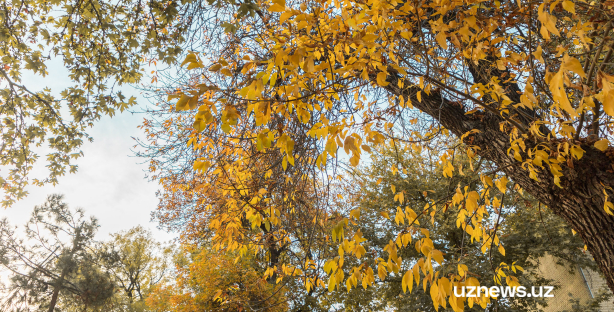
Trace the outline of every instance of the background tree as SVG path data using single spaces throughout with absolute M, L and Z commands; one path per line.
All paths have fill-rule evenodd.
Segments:
M 2 267 L 9 272 L 10 284 L 3 291 L 6 295 L 2 302 L 3 311 L 54 311 L 57 306 L 65 306 L 78 305 L 82 311 L 102 305 L 114 292 L 114 285 L 110 276 L 96 266 L 90 250 L 93 246 L 93 241 L 98 225 L 96 218 L 86 219 L 82 209 L 70 210 L 61 195 L 51 195 L 43 205 L 36 206 L 22 236 L 16 233 L 5 218 L 0 225 L 0 258 Z
M 513 192 L 497 208 L 503 210 L 503 220 L 499 224 L 500 238 L 504 248 L 503 253 L 496 251 L 486 254 L 482 253 L 480 243 L 472 241 L 470 236 L 457 225 L 457 208 L 442 206 L 446 211 L 422 218 L 419 222 L 430 230 L 435 247 L 443 252 L 444 261 L 453 261 L 464 267 L 470 277 L 477 278 L 493 275 L 493 270 L 502 262 L 520 266 L 514 276 L 520 285 L 558 285 L 563 282 L 544 278 L 538 270 L 540 259 L 547 254 L 555 256 L 562 266 L 574 271 L 578 267 L 596 269 L 596 265 L 583 249 L 583 241 L 576 235 L 571 235 L 571 230 L 565 222 L 548 210 L 539 206 L 538 202 L 526 193 Z M 402 149 L 392 146 L 386 146 L 372 154 L 369 163 L 348 174 L 344 189 L 350 197 L 347 205 L 360 207 L 361 222 L 353 226 L 364 233 L 365 247 L 369 252 L 360 260 L 377 264 L 376 258 L 385 258 L 385 250 L 390 241 L 399 242 L 398 238 L 407 230 L 406 222 L 398 218 L 398 208 L 417 210 L 429 204 L 426 194 L 445 203 L 455 194 L 457 185 L 479 186 L 480 174 L 487 174 L 492 168 L 486 163 L 473 171 L 468 168 L 468 160 L 460 154 L 458 161 L 465 169 L 462 174 L 449 179 L 443 176 L 432 152 L 419 153 L 410 149 Z M 367 306 L 374 310 L 389 308 L 400 311 L 436 311 L 429 293 L 425 293 L 420 287 L 416 288 L 417 296 L 407 296 L 403 291 L 402 275 L 394 275 L 383 283 L 378 283 L 371 292 L 364 292 L 360 289 L 332 294 L 328 302 L 341 304 L 349 310 L 364 310 Z M 489 309 L 498 311 L 537 311 L 548 304 L 544 298 L 499 299 Z M 599 303 L 611 297 L 611 293 L 583 303 L 575 303 L 577 311 L 599 311 Z M 399 251 L 399 256 L 412 265 L 420 260 L 420 251 L 408 248 Z M 391 185 L 404 194 L 405 200 L 401 205 L 390 190 Z M 395 225 L 381 220 L 382 211 L 395 220 Z M 494 281 L 483 281 L 487 287 L 497 285 Z M 441 267 L 440 275 L 447 275 L 445 267 Z M 471 310 L 478 311 L 484 309 L 475 305 Z M 399 171 L 391 171 L 390 166 L 396 167 Z M 484 222 L 493 223 L 497 221 L 491 219 Z M 498 216 L 492 210 L 490 216 Z
M 610 156 L 613 77 L 610 61 L 611 2 L 576 3 L 569 1 L 422 1 L 391 2 L 351 1 L 279 1 L 263 3 L 257 14 L 236 19 L 231 6 L 219 6 L 203 15 L 205 37 L 195 37 L 194 52 L 187 55 L 183 64 L 192 70 L 177 83 L 160 89 L 161 109 L 155 119 L 146 122 L 151 141 L 152 169 L 164 184 L 166 196 L 178 189 L 191 190 L 198 196 L 212 189 L 218 190 L 216 197 L 201 196 L 202 201 L 191 202 L 197 211 L 210 204 L 221 203 L 221 209 L 211 211 L 205 222 L 218 238 L 216 246 L 231 251 L 254 247 L 242 240 L 241 214 L 260 217 L 247 219 L 253 225 L 278 222 L 274 210 L 260 212 L 255 205 L 265 198 L 260 191 L 282 197 L 287 211 L 305 211 L 294 195 L 295 181 L 307 181 L 319 199 L 334 194 L 332 181 L 340 164 L 358 165 L 362 154 L 370 152 L 371 144 L 407 144 L 413 148 L 436 150 L 444 176 L 451 177 L 461 172 L 455 156 L 464 153 L 470 158 L 470 169 L 482 163 L 493 164 L 493 175 L 480 178 L 480 187 L 470 191 L 461 184 L 449 205 L 457 208 L 461 227 L 490 254 L 501 247 L 499 227 L 482 222 L 506 195 L 521 188 L 566 221 L 580 235 L 612 289 L 614 289 L 614 205 L 609 201 L 614 180 Z M 458 312 L 468 301 L 486 307 L 490 301 L 486 298 L 464 301 L 450 296 L 452 287 L 468 282 L 456 263 L 445 263 L 457 273 L 447 277 L 434 276 L 433 264 L 441 251 L 434 248 L 428 227 L 415 226 L 411 242 L 424 255 L 420 281 L 429 287 L 435 306 L 451 305 Z M 339 273 L 345 258 L 362 256 L 361 237 L 351 237 L 336 255 L 329 255 L 328 280 L 317 286 L 333 289 L 343 282 L 373 284 L 373 266 L 355 266 L 350 276 Z M 326 233 L 332 242 L 345 242 L 346 225 L 357 218 L 347 210 Z M 325 221 L 335 217 L 324 202 L 312 214 Z M 389 249 L 387 263 L 403 267 L 394 243 Z M 432 197 L 423 214 L 444 211 Z M 217 23 L 222 20 L 238 21 L 241 27 L 225 30 Z M 454 136 L 464 144 L 441 147 L 437 143 Z M 495 268 L 496 278 L 511 269 L 508 263 Z M 265 192 L 269 183 L 277 186 L 274 192 Z M 197 172 L 202 175 L 195 181 L 188 177 Z M 403 202 L 403 193 L 397 193 L 397 201 Z M 300 262 L 310 260 L 306 252 Z M 161 213 L 171 220 L 176 215 Z M 500 283 L 514 283 L 513 278 Z
M 348 226 L 346 235 L 350 237 L 360 231 L 365 240 L 362 244 L 368 252 L 358 260 L 346 258 L 344 274 L 350 276 L 352 267 L 364 263 L 377 268 L 380 259 L 385 258 L 390 241 L 399 244 L 408 229 L 406 220 L 399 219 L 398 208 L 418 211 L 430 202 L 424 192 L 446 204 L 456 192 L 456 187 L 460 182 L 473 188 L 479 186 L 480 174 L 489 174 L 490 165 L 484 163 L 473 171 L 468 168 L 468 159 L 457 159 L 467 169 L 460 175 L 453 178 L 443 177 L 432 153 L 421 153 L 396 146 L 389 146 L 372 154 L 368 164 L 346 174 L 344 182 L 338 186 L 344 196 L 337 201 L 337 212 L 359 211 L 360 221 Z M 472 240 L 457 224 L 458 211 L 451 205 L 447 211 L 422 217 L 418 222 L 432 233 L 430 237 L 446 262 L 461 259 L 459 265 L 464 266 L 469 278 L 481 278 L 491 275 L 500 262 L 513 263 L 517 269 L 511 277 L 522 285 L 556 285 L 560 282 L 544 278 L 537 269 L 541 257 L 547 254 L 554 255 L 563 266 L 573 270 L 579 265 L 585 268 L 595 268 L 595 264 L 584 251 L 581 238 L 571 235 L 571 229 L 559 218 L 546 209 L 535 207 L 539 204 L 525 193 L 515 191 L 497 207 L 505 218 L 498 225 L 504 249 L 485 254 L 481 250 L 482 244 Z M 242 258 L 237 266 L 230 262 L 238 255 L 204 249 L 201 253 L 193 252 L 189 258 L 179 257 L 176 262 L 180 275 L 175 284 L 169 284 L 159 287 L 148 301 L 151 309 L 177 311 L 234 309 L 258 310 L 256 303 L 266 300 L 245 293 L 250 288 L 247 276 L 256 280 L 267 268 L 267 259 L 255 257 Z M 402 311 L 436 311 L 429 293 L 416 286 L 412 296 L 404 295 L 403 277 L 392 270 L 389 276 L 366 289 L 359 287 L 348 290 L 332 291 L 317 289 L 307 291 L 299 279 L 286 279 L 280 291 L 288 305 L 282 310 L 293 311 L 328 311 L 335 310 L 358 311 L 378 311 L 386 308 Z M 518 298 L 493 301 L 491 308 L 500 311 L 536 311 L 548 303 L 542 298 Z M 593 300 L 574 303 L 576 311 L 598 311 L 600 302 L 612 296 L 602 295 Z M 412 248 L 399 250 L 398 254 L 410 268 L 421 259 L 421 253 Z M 395 193 L 390 192 L 391 185 L 404 194 L 405 202 L 399 203 Z M 437 266 L 434 271 L 441 276 L 449 274 L 444 266 Z M 395 224 L 381 219 L 385 213 Z M 223 302 L 215 302 L 216 294 L 224 298 Z M 484 281 L 485 286 L 493 286 L 495 281 Z M 484 310 L 476 304 L 470 311 Z M 322 274 L 325 267 L 318 266 L 317 270 Z M 246 263 L 251 270 L 239 272 L 235 270 L 246 270 Z M 488 223 L 494 224 L 495 220 L 489 218 Z M 316 258 L 315 263 L 326 259 Z M 392 165 L 399 170 L 389 170 Z M 489 215 L 498 216 L 492 210 Z M 537 226 L 542 231 L 534 231 Z
M 104 311 L 147 311 L 145 300 L 159 283 L 164 283 L 170 276 L 172 268 L 173 249 L 164 246 L 155 240 L 150 232 L 140 226 L 128 230 L 113 234 L 110 241 L 102 242 L 98 252 L 99 260 L 105 271 L 110 273 L 116 286 L 116 295 L 105 303 Z
M 181 50 L 177 45 L 183 41 L 182 32 L 190 27 L 179 10 L 190 10 L 196 3 L 191 1 L 182 3 L 162 1 L 135 2 L 131 1 L 77 1 L 67 0 L 47 2 L 20 0 L 16 1 L 1 1 L 0 6 L 0 116 L 2 122 L 0 129 L 0 165 L 6 166 L 7 172 L 0 175 L 0 184 L 4 192 L 3 208 L 26 195 L 24 188 L 27 184 L 57 183 L 57 178 L 67 171 L 74 172 L 77 168 L 73 160 L 81 156 L 80 147 L 86 139 L 91 139 L 85 130 L 103 115 L 112 115 L 135 104 L 135 97 L 129 98 L 118 90 L 122 85 L 138 83 L 144 76 L 143 70 L 159 61 L 166 64 L 174 62 L 176 56 Z M 53 90 L 22 81 L 24 75 L 49 76 L 48 67 L 50 62 L 63 65 L 68 73 L 65 79 L 74 85 L 63 90 Z M 47 147 L 46 167 L 50 170 L 48 176 L 33 180 L 28 175 L 37 159 L 43 145 Z
M 284 297 L 285 291 L 277 288 L 262 278 L 261 265 L 257 264 L 252 256 L 247 255 L 242 257 L 237 254 L 220 253 L 207 247 L 199 247 L 185 254 L 179 253 L 175 259 L 176 269 L 178 273 L 175 283 L 160 285 L 147 300 L 149 307 L 154 311 L 287 311 L 288 305 Z

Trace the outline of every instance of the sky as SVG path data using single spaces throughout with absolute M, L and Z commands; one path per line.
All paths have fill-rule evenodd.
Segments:
M 29 186 L 29 196 L 7 209 L 0 208 L 0 219 L 7 217 L 12 225 L 24 225 L 29 219 L 34 206 L 43 204 L 49 194 L 57 193 L 64 194 L 64 201 L 72 208 L 82 207 L 88 215 L 93 215 L 98 219 L 100 226 L 97 237 L 101 240 L 108 239 L 110 234 L 140 225 L 150 230 L 158 241 L 168 241 L 176 236 L 157 229 L 155 221 L 151 221 L 151 212 L 156 209 L 158 201 L 155 195 L 159 185 L 155 182 L 150 182 L 145 179 L 145 171 L 147 167 L 143 159 L 135 157 L 131 149 L 135 144 L 133 137 L 143 137 L 143 131 L 137 128 L 145 116 L 141 114 L 124 111 L 112 117 L 104 116 L 87 132 L 94 138 L 94 142 L 85 142 L 81 148 L 85 155 L 76 161 L 79 168 L 77 173 L 69 174 L 59 178 L 59 182 L 55 187 L 50 185 L 42 187 Z M 68 79 L 57 79 L 65 73 L 60 63 L 51 62 L 49 69 L 50 75 L 44 78 L 24 74 L 23 83 L 37 90 L 47 87 L 60 91 L 69 84 Z M 132 87 L 123 87 L 122 92 L 137 96 L 138 107 L 133 107 L 131 111 L 137 111 L 149 103 Z M 40 176 L 44 174 L 44 155 L 39 155 L 39 166 L 35 166 L 32 176 Z

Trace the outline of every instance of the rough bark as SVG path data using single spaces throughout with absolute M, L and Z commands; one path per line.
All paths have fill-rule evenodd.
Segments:
M 388 92 L 406 97 L 414 106 L 435 119 L 443 126 L 459 137 L 471 130 L 479 130 L 479 132 L 465 137 L 465 142 L 480 148 L 478 155 L 494 163 L 514 182 L 551 209 L 557 215 L 563 218 L 582 238 L 604 276 L 610 289 L 614 292 L 614 216 L 608 215 L 604 209 L 604 188 L 609 187 L 614 188 L 614 153 L 612 149 L 602 153 L 591 145 L 595 142 L 583 139 L 579 142 L 585 153 L 580 160 L 575 160 L 566 166 L 561 164 L 563 175 L 559 188 L 554 182 L 554 177 L 546 166 L 538 174 L 539 181 L 529 178 L 529 171 L 522 168 L 517 160 L 507 152 L 511 145 L 509 133 L 501 130 L 500 124 L 505 121 L 501 116 L 487 112 L 466 115 L 462 106 L 445 98 L 440 91 L 434 90 L 427 96 L 423 91 L 422 100 L 418 101 L 416 94 L 420 89 L 414 86 L 402 89 L 397 87 L 398 76 L 392 75 L 387 78 L 390 83 L 386 88 Z M 481 76 L 486 72 L 473 67 L 474 80 L 489 79 Z M 510 92 L 510 99 L 517 99 L 516 92 Z M 508 90 L 517 91 L 519 86 L 509 86 Z M 545 142 L 555 147 L 560 141 Z M 486 73 L 493 75 L 501 75 L 503 71 Z M 536 143 L 528 143 L 527 150 L 534 147 Z

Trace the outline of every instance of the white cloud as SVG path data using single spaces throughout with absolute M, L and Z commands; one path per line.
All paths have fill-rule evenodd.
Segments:
M 101 226 L 98 239 L 106 239 L 108 234 L 140 225 L 151 230 L 158 240 L 170 240 L 174 235 L 156 229 L 156 222 L 150 222 L 150 214 L 156 207 L 158 201 L 155 195 L 158 185 L 145 179 L 146 164 L 141 164 L 144 160 L 133 156 L 131 148 L 136 142 L 131 138 L 142 136 L 142 131 L 136 128 L 144 118 L 143 114 L 119 113 L 112 118 L 105 116 L 87 131 L 94 137 L 94 142 L 85 142 L 82 149 L 85 155 L 75 162 L 80 166 L 76 174 L 67 174 L 59 179 L 59 183 L 54 187 L 50 185 L 42 187 L 28 187 L 29 196 L 5 210 L 0 208 L 0 218 L 7 217 L 13 225 L 22 225 L 27 221 L 34 206 L 42 204 L 48 195 L 54 193 L 64 194 L 66 202 L 73 208 L 81 207 L 89 214 L 97 217 Z M 59 79 L 66 72 L 57 61 L 50 62 L 49 70 L 52 74 L 44 78 L 25 74 L 23 81 L 27 86 L 41 86 L 32 89 L 38 90 L 46 86 L 57 92 L 69 85 L 70 81 Z M 32 177 L 43 177 L 47 171 L 44 167 L 45 154 L 40 154 L 39 162 L 32 172 Z M 132 88 L 121 88 L 125 94 L 139 96 Z M 145 101 L 142 97 L 137 97 L 142 106 Z M 138 107 L 132 109 L 138 111 Z
M 85 142 L 83 148 L 84 156 L 77 160 L 79 172 L 61 177 L 57 186 L 29 187 L 29 196 L 6 210 L 0 210 L 0 216 L 8 218 L 13 225 L 22 225 L 28 220 L 33 207 L 44 202 L 49 193 L 64 193 L 66 202 L 73 208 L 81 207 L 89 214 L 98 217 L 101 226 L 98 238 L 103 240 L 108 234 L 140 225 L 151 230 L 159 241 L 171 239 L 174 235 L 155 229 L 156 223 L 150 221 L 150 213 L 155 209 L 158 202 L 155 193 L 158 188 L 157 182 L 148 182 L 144 177 L 147 164 L 141 164 L 144 160 L 132 156 L 131 147 L 135 144 L 131 137 L 140 135 L 140 130 L 136 128 L 143 117 L 136 114 L 124 113 L 111 118 L 105 117 L 101 120 L 89 131 L 94 138 L 94 142 Z M 43 168 L 37 168 L 33 174 L 39 176 Z

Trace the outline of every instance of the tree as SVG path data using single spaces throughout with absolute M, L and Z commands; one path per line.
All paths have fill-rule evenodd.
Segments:
M 363 232 L 363 245 L 368 252 L 358 261 L 346 257 L 344 274 L 349 276 L 351 268 L 361 262 L 378 267 L 378 258 L 384 258 L 390 241 L 401 244 L 406 227 L 406 221 L 399 219 L 398 209 L 418 209 L 429 203 L 423 192 L 431 193 L 432 197 L 444 199 L 452 197 L 459 182 L 474 185 L 489 168 L 476 168 L 476 173 L 469 170 L 453 178 L 443 177 L 430 157 L 407 150 L 389 148 L 372 154 L 369 165 L 345 176 L 343 187 L 344 200 L 339 202 L 339 210 L 359 208 L 361 222 L 347 227 L 348 237 Z M 464 266 L 469 278 L 484 277 L 493 274 L 493 268 L 502 262 L 513 263 L 517 271 L 511 277 L 522 285 L 557 285 L 558 281 L 544 279 L 536 269 L 540 258 L 547 253 L 555 256 L 565 266 L 573 270 L 578 266 L 594 268 L 595 264 L 584 252 L 582 240 L 577 236 L 572 236 L 569 227 L 560 219 L 547 210 L 533 206 L 538 203 L 526 194 L 515 191 L 498 207 L 503 211 L 499 231 L 505 249 L 486 254 L 480 252 L 481 243 L 472 242 L 462 229 L 456 226 L 458 212 L 453 208 L 443 213 L 425 217 L 420 220 L 425 228 L 430 230 L 434 246 L 443 252 L 445 260 L 462 259 L 458 265 Z M 227 267 L 244 270 L 243 266 L 225 262 L 234 259 L 233 255 L 205 250 L 199 254 L 193 252 L 190 258 L 180 257 L 176 261 L 180 274 L 175 283 L 158 288 L 149 301 L 151 309 L 165 311 L 224 309 L 234 310 L 247 306 L 247 310 L 257 310 L 253 304 L 245 304 L 245 298 L 254 298 L 244 293 L 250 287 L 245 287 L 247 276 L 257 277 L 267 266 L 266 259 L 255 257 L 240 260 L 250 264 L 256 270 L 249 273 L 231 273 Z M 428 294 L 415 286 L 414 296 L 404 295 L 404 284 L 400 275 L 394 273 L 392 268 L 390 277 L 375 284 L 366 290 L 353 288 L 348 291 L 327 292 L 323 291 L 308 292 L 300 282 L 290 281 L 279 291 L 285 293 L 289 311 L 330 311 L 341 307 L 350 311 L 393 309 L 403 311 L 436 311 Z M 499 311 L 535 311 L 547 302 L 538 298 L 518 298 L 512 301 L 504 299 L 494 301 L 493 306 Z M 399 250 L 399 255 L 410 268 L 420 260 L 420 252 L 412 248 Z M 600 302 L 610 297 L 601 296 L 583 305 L 578 302 L 575 311 L 598 311 Z M 388 190 L 394 185 L 406 198 L 402 204 Z M 382 212 L 395 218 L 394 224 L 381 219 Z M 223 294 L 225 304 L 221 305 L 212 299 L 218 294 Z M 390 164 L 397 166 L 402 174 L 394 174 L 389 170 Z M 446 269 L 434 268 L 437 273 L 445 274 Z M 494 282 L 486 280 L 482 285 L 493 286 Z M 468 164 L 467 159 L 458 159 L 459 163 Z M 498 216 L 494 211 L 489 211 L 490 216 Z M 479 306 L 474 306 L 472 310 L 479 310 Z M 542 231 L 533 231 L 538 226 Z M 489 223 L 496 222 L 490 218 Z
M 0 176 L 0 183 L 5 193 L 1 204 L 5 208 L 26 195 L 25 187 L 30 183 L 37 185 L 48 183 L 57 183 L 57 178 L 67 171 L 73 172 L 78 169 L 72 160 L 81 156 L 80 147 L 86 139 L 92 139 L 85 130 L 103 115 L 113 116 L 117 110 L 122 111 L 135 104 L 135 97 L 128 98 L 117 90 L 121 85 L 138 83 L 144 76 L 143 70 L 150 64 L 154 64 L 158 61 L 168 64 L 173 62 L 180 49 L 177 45 L 182 42 L 182 33 L 191 23 L 178 17 L 179 10 L 188 9 L 193 3 L 189 2 L 180 8 L 178 2 L 156 1 L 139 2 L 129 1 L 77 1 L 67 0 L 42 2 L 26 0 L 0 2 L 0 60 L 0 116 L 2 123 L 0 134 L 0 165 L 5 166 L 8 172 Z M 75 85 L 63 90 L 53 90 L 22 81 L 24 73 L 47 77 L 49 62 L 57 65 L 62 64 L 68 73 L 67 79 Z M 46 166 L 49 170 L 49 175 L 41 179 L 32 179 L 28 176 L 41 150 L 47 153 Z
M 164 283 L 169 277 L 171 270 L 172 249 L 165 247 L 154 239 L 151 233 L 142 227 L 138 226 L 128 230 L 113 234 L 111 240 L 101 244 L 98 251 L 101 265 L 113 278 L 118 290 L 113 298 L 105 304 L 104 311 L 147 311 L 145 301 L 156 285 Z
M 176 283 L 172 284 L 160 285 L 148 299 L 148 306 L 154 311 L 266 311 L 270 312 L 287 310 L 287 304 L 284 298 L 284 292 L 277 289 L 262 279 L 254 258 L 249 256 L 245 257 L 226 253 L 219 253 L 207 247 L 200 247 L 188 252 L 188 254 L 179 254 L 175 261 L 178 273 Z
M 4 290 L 7 295 L 2 303 L 3 311 L 54 311 L 58 305 L 67 306 L 76 305 L 80 307 L 79 312 L 98 306 L 113 295 L 115 287 L 109 275 L 98 268 L 89 250 L 93 247 L 93 239 L 99 224 L 95 218 L 86 219 L 83 210 L 79 209 L 72 212 L 64 202 L 62 195 L 50 195 L 42 206 L 36 206 L 22 236 L 17 234 L 5 218 L 0 225 L 0 258 L 2 266 L 10 273 L 10 283 L 8 289 Z
M 518 268 L 511 277 L 516 279 L 520 285 L 556 285 L 561 282 L 544 278 L 537 269 L 540 259 L 547 254 L 555 256 L 562 265 L 572 270 L 581 267 L 595 268 L 595 264 L 584 251 L 581 239 L 576 235 L 570 235 L 571 229 L 561 219 L 542 207 L 528 194 L 515 191 L 509 194 L 498 208 L 503 210 L 499 228 L 503 252 L 482 253 L 480 243 L 471 241 L 471 237 L 456 225 L 458 212 L 453 206 L 444 212 L 420 219 L 429 230 L 436 249 L 443 251 L 443 260 L 456 262 L 469 273 L 468 278 L 477 278 L 491 275 L 499 263 L 512 263 Z M 359 230 L 364 233 L 366 253 L 363 262 L 377 263 L 377 258 L 385 258 L 385 250 L 390 241 L 400 244 L 406 227 L 405 220 L 399 218 L 398 208 L 415 210 L 429 204 L 425 192 L 433 197 L 445 199 L 455 195 L 455 188 L 459 183 L 472 187 L 491 168 L 484 167 L 449 178 L 444 177 L 430 155 L 409 150 L 399 150 L 389 146 L 372 154 L 369 164 L 347 175 L 345 187 L 349 205 L 360 207 L 361 222 L 352 227 L 354 231 Z M 381 310 L 388 306 L 398 311 L 435 311 L 431 298 L 419 287 L 415 288 L 416 296 L 404 296 L 404 284 L 400 275 L 396 275 L 369 292 L 358 290 L 334 293 L 328 302 L 341 304 L 350 310 L 364 310 L 367 306 L 374 310 Z M 515 298 L 515 300 L 503 299 L 497 300 L 490 309 L 500 311 L 535 311 L 548 302 L 542 298 Z M 399 255 L 410 267 L 420 260 L 420 252 L 412 248 L 399 250 Z M 599 303 L 609 298 L 612 294 L 598 298 L 583 305 L 577 304 L 577 311 L 598 311 Z M 389 190 L 393 185 L 404 194 L 405 200 L 401 205 Z M 495 211 L 489 211 L 489 218 L 483 221 L 491 224 L 495 223 L 498 215 Z M 381 219 L 381 212 L 387 213 L 395 222 L 391 224 Z M 467 158 L 461 156 L 458 163 L 468 168 Z M 399 167 L 399 174 L 394 174 L 389 169 L 391 165 Z M 494 286 L 496 282 L 484 280 L 486 287 Z M 445 268 L 440 271 L 442 275 L 446 274 Z M 470 310 L 480 310 L 477 305 Z
M 163 199 L 172 198 L 175 191 L 183 189 L 179 210 L 207 211 L 202 223 L 213 234 L 215 247 L 231 251 L 257 248 L 243 238 L 246 220 L 263 235 L 270 233 L 270 241 L 281 241 L 277 226 L 299 210 L 317 221 L 334 219 L 337 224 L 322 226 L 328 242 L 342 241 L 338 254 L 327 259 L 328 283 L 316 278 L 312 284 L 333 289 L 342 282 L 373 284 L 373 267 L 356 265 L 348 277 L 338 271 L 346 257 L 362 257 L 361 236 L 346 238 L 344 227 L 358 219 L 353 209 L 337 215 L 326 208 L 330 194 L 336 196 L 333 182 L 340 165 L 358 166 L 362 153 L 369 153 L 373 145 L 387 144 L 436 151 L 444 176 L 451 177 L 468 169 L 460 167 L 456 155 L 467 153 L 470 169 L 484 163 L 494 168 L 490 174 L 480 176 L 480 184 L 470 190 L 461 185 L 446 205 L 457 208 L 460 228 L 483 245 L 485 254 L 502 248 L 499 229 L 481 222 L 509 192 L 523 190 L 564 220 L 579 234 L 607 281 L 609 288 L 614 291 L 614 205 L 610 200 L 614 178 L 611 156 L 614 77 L 610 60 L 614 49 L 607 40 L 612 29 L 611 2 L 533 1 L 277 1 L 262 4 L 254 16 L 235 17 L 231 5 L 218 5 L 203 16 L 205 36 L 197 37 L 183 63 L 191 71 L 183 78 L 184 85 L 160 89 L 162 110 L 145 123 L 152 144 L 144 154 L 152 157 L 152 172 L 164 185 Z M 447 277 L 436 277 L 432 265 L 442 252 L 434 247 L 428 228 L 415 225 L 411 241 L 424 257 L 421 273 L 436 307 L 449 305 L 460 311 L 466 302 L 451 295 L 451 287 L 468 282 L 462 269 Z M 313 186 L 308 192 L 318 199 L 327 198 L 308 212 L 302 200 L 293 195 L 308 191 L 295 182 Z M 428 196 L 429 205 L 420 210 L 422 214 L 439 213 L 442 203 Z M 395 243 L 389 246 L 387 263 L 402 267 Z M 164 199 L 159 213 L 171 223 L 185 216 L 167 212 Z M 463 143 L 442 150 L 438 144 L 454 136 Z M 222 29 L 223 19 L 241 25 L 235 29 Z M 507 263 L 495 268 L 496 277 L 511 269 Z M 391 188 L 400 204 L 405 196 Z M 484 298 L 474 301 L 485 307 L 490 301 Z M 267 253 L 273 257 L 279 250 L 270 248 Z M 299 262 L 310 260 L 305 252 Z M 418 220 L 409 213 L 405 219 Z M 158 141 L 165 136 L 169 144 Z M 454 269 L 458 263 L 446 263 Z

